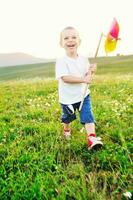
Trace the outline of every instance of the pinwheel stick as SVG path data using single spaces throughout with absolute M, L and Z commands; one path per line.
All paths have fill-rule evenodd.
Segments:
M 88 86 L 88 84 L 86 84 L 84 89 L 81 102 L 79 107 L 79 111 L 81 111 L 83 104 L 85 96 Z M 94 57 L 95 60 L 98 54 L 99 49 L 103 35 L 103 33 L 101 33 L 98 44 Z M 93 72 L 90 73 L 93 74 Z

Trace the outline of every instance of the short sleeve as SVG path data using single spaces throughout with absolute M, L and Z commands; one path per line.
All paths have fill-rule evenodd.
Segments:
M 67 65 L 64 61 L 63 59 L 58 59 L 56 62 L 55 67 L 55 71 L 56 79 L 58 79 L 62 77 L 63 76 L 69 75 L 69 70 Z

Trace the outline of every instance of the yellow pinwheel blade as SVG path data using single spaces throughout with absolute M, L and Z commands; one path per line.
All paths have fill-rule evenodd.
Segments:
M 110 40 L 106 39 L 105 42 L 104 46 L 106 54 L 107 53 L 114 51 L 116 48 L 117 40 Z

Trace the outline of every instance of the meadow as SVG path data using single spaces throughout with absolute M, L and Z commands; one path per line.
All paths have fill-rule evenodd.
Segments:
M 0 200 L 28 200 L 32 199 L 37 200 L 113 200 L 129 199 L 123 195 L 127 192 L 133 192 L 132 183 L 132 156 L 133 116 L 133 56 L 116 56 L 118 57 L 97 58 L 98 69 L 93 81 L 90 85 L 93 110 L 96 121 L 96 131 L 98 136 L 102 137 L 104 144 L 103 148 L 99 151 L 87 151 L 87 145 L 85 131 L 83 127 L 79 122 L 79 116 L 77 112 L 77 120 L 72 123 L 72 135 L 71 140 L 67 141 L 63 138 L 62 129 L 62 125 L 60 122 L 60 116 L 61 112 L 58 100 L 57 82 L 54 78 L 54 63 L 25 66 L 4 67 L 0 69 Z

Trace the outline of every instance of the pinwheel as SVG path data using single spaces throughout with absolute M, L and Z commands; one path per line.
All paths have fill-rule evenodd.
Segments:
M 116 19 L 114 18 L 110 28 L 110 30 L 106 37 L 105 44 L 104 43 L 105 52 L 108 53 L 114 51 L 116 49 L 117 41 L 120 39 L 118 38 L 119 32 L 119 25 Z
M 119 25 L 116 19 L 114 18 L 110 28 L 110 30 L 106 37 L 105 43 L 104 46 L 106 54 L 115 50 L 116 49 L 117 41 L 120 39 L 118 38 L 119 32 Z M 83 92 L 82 99 L 80 104 L 79 111 L 81 111 L 82 107 L 86 92 L 88 86 L 86 83 L 85 88 Z M 95 59 L 97 57 L 98 53 L 102 38 L 104 35 L 105 34 L 101 33 L 98 45 L 96 51 L 94 58 Z

